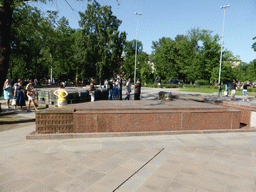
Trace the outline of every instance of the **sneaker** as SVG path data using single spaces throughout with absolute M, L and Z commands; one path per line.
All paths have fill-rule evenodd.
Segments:
M 244 99 L 243 100 L 244 102 Z
M 249 99 L 246 100 L 249 101 Z

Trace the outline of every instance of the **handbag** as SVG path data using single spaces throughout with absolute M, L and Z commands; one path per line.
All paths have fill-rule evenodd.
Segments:
M 12 106 L 15 106 L 16 104 L 16 99 L 12 99 Z

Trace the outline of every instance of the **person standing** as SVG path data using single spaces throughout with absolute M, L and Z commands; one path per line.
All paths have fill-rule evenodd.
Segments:
M 237 85 L 234 79 L 233 82 L 231 86 L 231 100 L 234 100 L 235 99 L 236 89 Z
M 225 85 L 226 96 L 227 98 L 229 93 L 228 84 Z
M 243 102 L 244 100 L 245 94 L 246 96 L 247 101 L 249 101 L 248 96 L 248 90 L 247 89 L 250 85 L 245 81 L 243 84 L 243 90 L 242 88 L 243 98 Z
M 23 81 L 22 79 L 18 79 L 18 83 L 16 87 L 15 85 L 14 96 L 16 99 L 16 105 L 20 106 L 22 111 L 23 107 L 24 105 L 25 107 L 25 98 L 24 94 Z
M 33 105 L 35 109 L 35 111 L 39 111 L 35 104 L 34 99 L 35 92 L 34 90 L 33 83 L 34 85 L 34 80 L 32 79 L 30 79 L 29 82 L 26 87 L 28 100 L 28 105 L 27 112 L 30 112 L 30 103 L 32 102 Z
M 91 79 L 90 88 L 91 102 L 94 102 L 95 100 L 95 90 L 96 90 L 94 86 L 94 79 L 93 78 Z
M 65 90 L 65 86 L 64 82 L 61 82 L 60 84 L 60 88 L 54 92 L 54 96 L 55 94 L 58 98 L 58 107 L 62 107 L 67 105 L 66 97 L 68 96 L 68 92 Z
M 114 80 L 112 77 L 111 80 L 109 82 L 110 87 L 109 88 L 109 93 L 108 100 L 112 100 L 113 98 L 113 88 Z
M 104 82 L 104 88 L 108 88 L 108 81 L 107 78 Z
M 10 81 L 11 80 L 7 79 L 6 80 L 3 87 L 4 93 L 4 99 L 6 99 L 7 108 L 9 109 L 10 107 L 10 98 L 11 100 L 13 96 L 12 95 L 12 90 L 11 86 Z
M 131 89 L 131 85 L 130 81 L 131 83 L 131 78 L 128 78 L 128 80 L 126 84 L 126 92 L 127 96 L 126 96 L 125 100 L 129 100 L 130 98 Z
M 219 88 L 219 90 L 218 97 L 222 96 L 222 85 L 220 83 Z
M 141 82 L 139 78 L 137 81 L 137 85 L 136 83 L 135 88 L 134 100 L 140 100 L 141 88 Z

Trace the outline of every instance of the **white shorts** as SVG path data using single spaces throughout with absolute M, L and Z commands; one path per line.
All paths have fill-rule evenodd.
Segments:
M 64 102 L 58 101 L 58 107 L 61 107 L 67 105 L 67 101 L 62 101 Z
M 28 100 L 31 101 L 29 100 L 34 100 L 34 95 L 30 96 L 27 94 Z
M 236 90 L 231 90 L 231 95 L 235 95 L 236 94 Z

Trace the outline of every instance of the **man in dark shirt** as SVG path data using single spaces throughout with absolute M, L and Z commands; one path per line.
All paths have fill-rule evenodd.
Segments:
M 139 78 L 137 81 L 137 84 L 135 86 L 135 91 L 134 100 L 140 100 L 141 86 L 141 82 Z
M 235 80 L 233 80 L 233 82 L 231 86 L 231 100 L 234 100 L 235 99 L 236 89 L 237 86 Z

